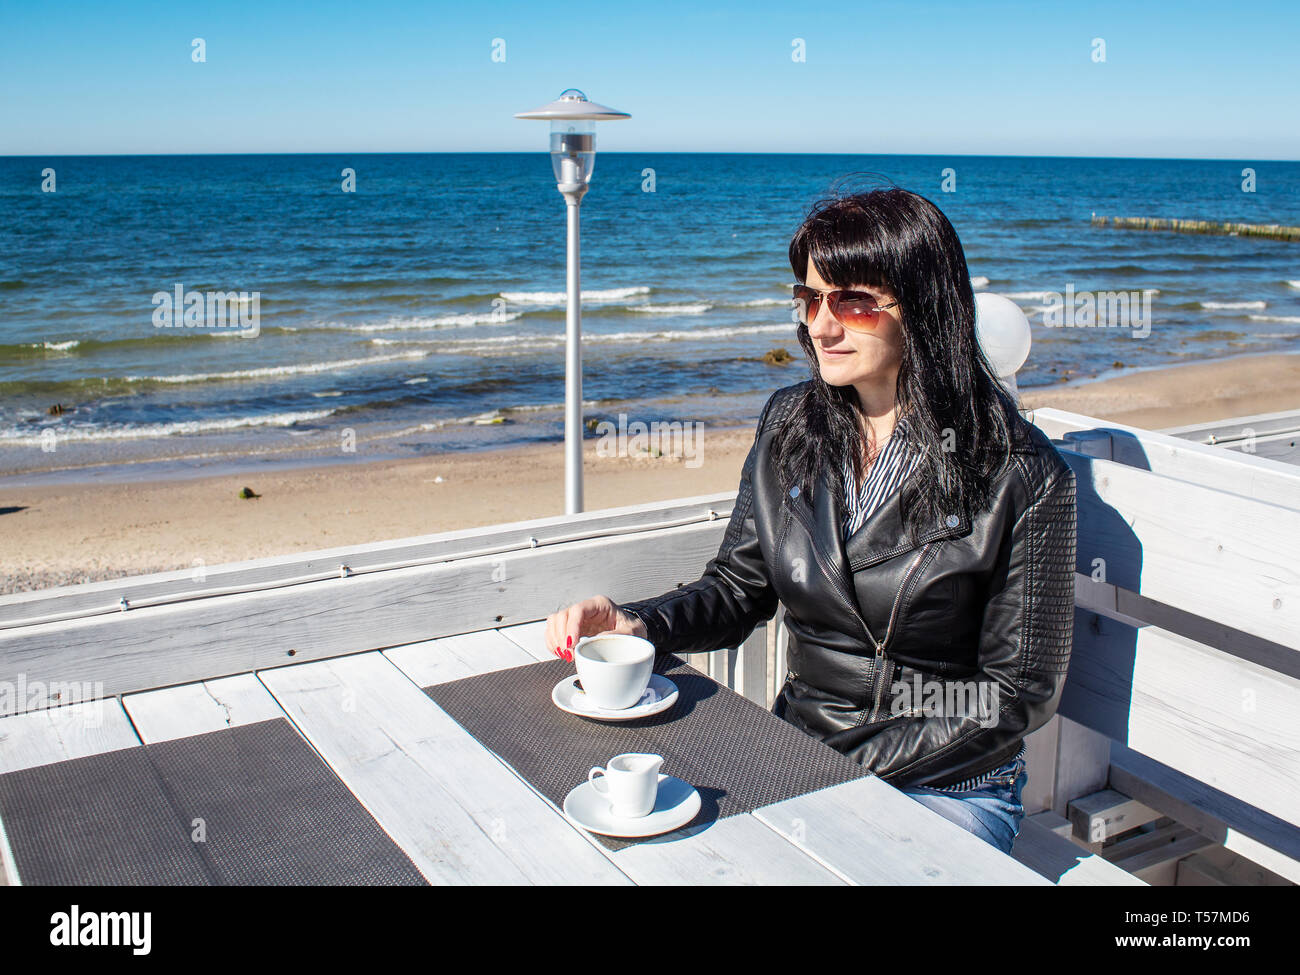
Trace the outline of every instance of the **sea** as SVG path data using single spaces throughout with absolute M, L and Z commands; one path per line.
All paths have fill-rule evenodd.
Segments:
M 0 485 L 168 477 L 423 456 L 564 439 L 566 210 L 543 147 L 536 153 L 0 157 Z M 1016 381 L 1022 390 L 1234 355 L 1300 351 L 1300 242 L 1094 227 L 1092 215 L 1300 225 L 1300 162 L 1027 157 L 601 153 L 581 209 L 583 400 L 589 438 L 603 422 L 697 422 L 717 428 L 752 425 L 770 391 L 810 375 L 791 318 L 788 243 L 811 202 L 831 192 L 894 184 L 920 193 L 939 205 L 959 233 L 975 290 L 1003 295 L 1020 305 L 1031 322 L 1032 347 Z M 1146 323 L 1062 315 L 1061 297 L 1107 292 L 1149 296 Z

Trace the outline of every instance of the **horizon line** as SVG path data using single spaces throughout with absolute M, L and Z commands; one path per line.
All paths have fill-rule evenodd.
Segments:
M 1208 156 L 1143 156 L 989 153 L 955 152 L 946 153 L 928 152 L 804 152 L 749 150 L 597 150 L 597 156 L 637 155 L 736 155 L 898 158 L 903 157 L 951 158 L 1072 159 L 1131 161 L 1265 162 L 1300 163 L 1300 158 L 1277 158 L 1257 156 L 1228 157 Z M 181 158 L 219 156 L 352 156 L 379 155 L 550 155 L 547 150 L 498 149 L 494 150 L 358 150 L 171 152 L 132 152 L 76 153 L 56 152 L 0 154 L 0 159 L 62 158 Z

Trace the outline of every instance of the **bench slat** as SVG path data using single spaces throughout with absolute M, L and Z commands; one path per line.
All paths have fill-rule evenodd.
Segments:
M 1067 450 L 1060 451 L 1076 475 L 1078 515 L 1077 572 L 1290 648 L 1300 647 L 1300 564 L 1295 555 L 1300 533 L 1300 511 L 1207 488 Z
M 1289 822 L 1300 823 L 1300 725 L 1294 719 L 1300 711 L 1300 681 L 1153 626 L 1136 627 L 1089 610 L 1077 608 L 1069 673 L 1058 709 L 1060 714 L 1087 726 L 1158 761 Z

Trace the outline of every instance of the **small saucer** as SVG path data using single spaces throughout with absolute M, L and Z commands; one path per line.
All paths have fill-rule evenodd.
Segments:
M 610 836 L 630 838 L 656 835 L 676 829 L 690 822 L 701 808 L 701 799 L 697 790 L 683 780 L 660 772 L 654 809 L 647 816 L 631 818 L 615 816 L 611 811 L 609 799 L 597 792 L 591 782 L 585 780 L 567 794 L 563 803 L 563 812 L 570 821 L 591 832 Z
M 659 674 L 652 674 L 648 686 L 637 704 L 625 709 L 606 709 L 595 705 L 588 700 L 587 695 L 574 685 L 578 678 L 576 674 L 565 678 L 556 684 L 551 694 L 553 703 L 562 710 L 579 716 L 602 720 L 630 720 L 656 714 L 670 708 L 678 698 L 678 688 L 670 679 Z

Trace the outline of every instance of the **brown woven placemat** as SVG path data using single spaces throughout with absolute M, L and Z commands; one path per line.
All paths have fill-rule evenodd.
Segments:
M 586 780 L 588 770 L 623 752 L 650 752 L 665 756 L 661 771 L 686 781 L 700 792 L 701 810 L 684 829 L 871 774 L 867 769 L 697 670 L 674 655 L 660 655 L 654 669 L 676 683 L 680 694 L 671 709 L 646 718 L 617 722 L 588 719 L 559 710 L 550 700 L 554 685 L 575 672 L 573 663 L 561 660 L 544 661 L 433 685 L 423 689 L 438 705 L 559 808 L 570 790 Z M 616 850 L 641 841 L 594 835 L 607 849 Z

